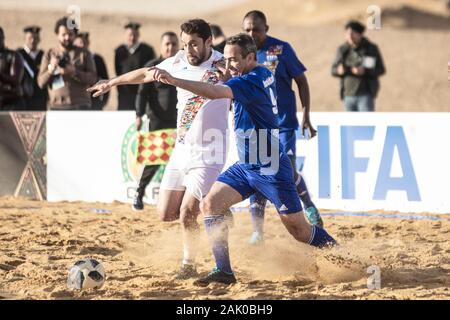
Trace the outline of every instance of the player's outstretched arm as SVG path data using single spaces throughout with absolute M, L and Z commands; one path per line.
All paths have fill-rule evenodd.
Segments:
M 142 68 L 132 71 L 109 80 L 101 80 L 91 87 L 86 90 L 94 95 L 92 97 L 97 97 L 107 93 L 115 86 L 125 85 L 129 85 L 147 83 L 155 80 L 154 75 L 155 71 L 151 68 Z
M 155 72 L 154 76 L 156 80 L 161 82 L 175 86 L 186 90 L 191 92 L 195 94 L 212 100 L 216 99 L 220 99 L 224 98 L 233 99 L 233 93 L 231 89 L 227 86 L 223 85 L 214 85 L 197 81 L 193 81 L 185 80 L 173 77 L 167 72 L 161 69 L 153 68 Z

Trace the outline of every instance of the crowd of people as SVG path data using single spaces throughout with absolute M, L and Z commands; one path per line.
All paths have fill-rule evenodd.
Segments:
M 54 30 L 57 44 L 45 52 L 39 48 L 41 28 L 37 26 L 28 26 L 24 28 L 24 46 L 16 50 L 7 49 L 5 34 L 0 26 L 0 111 L 91 110 L 103 110 L 108 102 L 109 94 L 99 98 L 91 98 L 86 92 L 87 88 L 102 79 L 109 79 L 109 74 L 105 62 L 101 55 L 91 52 L 89 34 L 72 27 L 67 18 L 63 17 L 56 22 Z M 364 36 L 365 27 L 357 21 L 351 21 L 345 25 L 345 43 L 339 47 L 331 69 L 333 76 L 340 78 L 341 86 L 341 97 L 346 111 L 375 111 L 375 99 L 379 90 L 379 77 L 386 72 L 379 48 Z M 125 43 L 116 48 L 114 61 L 115 75 L 119 76 L 128 72 L 148 65 L 164 56 L 162 52 L 158 56 L 153 47 L 140 40 L 140 23 L 130 22 L 124 26 Z M 116 104 L 118 110 L 142 110 L 143 97 L 150 97 L 147 85 L 143 88 L 135 84 L 118 88 L 118 100 Z M 226 37 L 219 25 L 210 24 L 213 42 L 212 46 L 214 50 L 223 53 L 226 41 Z M 257 26 L 261 29 L 244 30 L 257 41 L 267 33 L 263 26 Z M 267 63 L 271 63 L 273 71 L 278 67 L 277 50 L 266 54 Z M 309 99 L 306 95 L 307 82 L 297 83 L 302 91 L 300 99 Z M 170 39 L 178 41 L 176 33 L 166 32 L 161 39 L 171 33 Z

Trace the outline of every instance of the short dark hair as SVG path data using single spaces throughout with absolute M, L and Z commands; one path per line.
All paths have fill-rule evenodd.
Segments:
M 257 48 L 256 43 L 252 37 L 244 33 L 242 33 L 229 37 L 226 41 L 226 45 L 237 45 L 241 48 L 242 54 L 244 58 L 248 56 L 248 54 L 253 53 L 254 53 L 256 60 Z
M 253 10 L 249 12 L 244 16 L 244 20 L 248 18 L 254 18 L 261 19 L 267 26 L 267 20 L 265 14 L 261 11 L 257 10 Z
M 359 22 L 355 20 L 350 20 L 345 26 L 345 30 L 349 29 L 349 28 L 354 31 L 358 33 L 363 34 L 365 31 L 365 26 Z
M 2 27 L 0 25 L 0 34 L 4 35 L 4 31 Z
M 175 32 L 171 31 L 167 31 L 163 33 L 160 38 L 162 40 L 165 36 L 172 37 L 176 37 L 178 40 L 177 34 Z
M 212 36 L 211 29 L 208 23 L 202 19 L 194 19 L 186 22 L 181 25 L 181 30 L 182 34 L 183 32 L 189 35 L 196 34 L 205 41 Z
M 68 25 L 69 19 L 68 17 L 62 17 L 56 22 L 54 31 L 56 35 L 57 33 L 58 35 L 60 27 L 63 26 L 67 28 L 69 28 L 69 23 Z M 78 33 L 78 28 L 74 28 L 73 31 L 76 33 Z
M 76 38 L 80 38 L 84 39 L 89 40 L 89 36 L 90 36 L 89 32 L 78 32 L 76 36 Z
M 210 25 L 212 36 L 215 38 L 222 36 L 224 36 L 224 34 L 220 26 L 219 26 L 215 24 L 212 24 Z

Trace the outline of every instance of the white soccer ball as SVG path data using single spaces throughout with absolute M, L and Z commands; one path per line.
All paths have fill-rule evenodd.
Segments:
M 67 283 L 69 289 L 76 289 L 80 290 L 87 289 L 97 289 L 101 288 L 105 281 L 105 273 L 104 268 L 102 264 L 96 260 L 90 258 L 86 258 L 75 263 L 69 271 Z

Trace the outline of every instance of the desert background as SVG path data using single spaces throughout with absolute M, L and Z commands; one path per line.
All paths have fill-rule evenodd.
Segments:
M 338 46 L 344 42 L 344 25 L 347 20 L 355 18 L 365 23 L 369 15 L 366 11 L 369 5 L 379 5 L 382 13 L 380 30 L 368 30 L 367 36 L 379 46 L 385 62 L 387 74 L 381 78 L 381 89 L 377 103 L 377 111 L 434 112 L 450 112 L 450 84 L 447 80 L 447 64 L 450 59 L 450 6 L 447 0 L 283 0 L 276 1 L 266 0 L 187 1 L 141 0 L 119 1 L 98 0 L 93 2 L 87 0 L 33 1 L 0 0 L 0 24 L 5 30 L 7 47 L 14 48 L 21 46 L 23 41 L 22 29 L 25 25 L 36 24 L 43 27 L 41 48 L 46 49 L 54 45 L 56 40 L 53 31 L 55 21 L 66 13 L 69 4 L 79 5 L 81 9 L 81 29 L 91 33 L 91 50 L 102 55 L 106 60 L 110 77 L 114 76 L 114 49 L 123 42 L 124 32 L 122 27 L 125 21 L 134 20 L 142 23 L 141 40 L 150 44 L 159 52 L 159 36 L 168 29 L 179 33 L 179 25 L 186 19 L 198 17 L 221 26 L 227 36 L 241 32 L 241 21 L 246 12 L 253 9 L 259 9 L 266 13 L 270 28 L 269 35 L 278 37 L 291 43 L 302 61 L 308 69 L 307 75 L 310 85 L 313 111 L 343 111 L 339 96 L 339 81 L 330 74 L 331 66 Z M 115 110 L 117 106 L 116 92 L 114 90 L 106 109 Z

